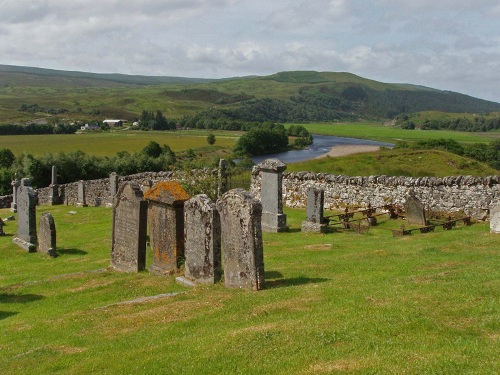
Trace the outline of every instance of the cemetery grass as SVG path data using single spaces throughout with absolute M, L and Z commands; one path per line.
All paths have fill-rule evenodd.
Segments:
M 340 229 L 324 234 L 301 234 L 300 226 L 306 215 L 303 210 L 286 209 L 289 233 L 264 234 L 266 288 L 258 292 L 226 289 L 222 283 L 188 289 L 175 284 L 174 276 L 160 277 L 143 272 L 131 274 L 105 270 L 109 263 L 112 210 L 106 208 L 55 206 L 38 208 L 37 216 L 46 211 L 52 212 L 56 225 L 59 257 L 52 259 L 36 253 L 29 254 L 11 243 L 17 222 L 9 221 L 4 228 L 7 235 L 0 238 L 0 364 L 3 374 L 90 373 L 275 374 L 368 373 L 419 374 L 500 373 L 500 280 L 498 235 L 489 234 L 489 225 L 480 222 L 469 227 L 459 225 L 452 230 L 394 238 L 389 230 L 402 224 L 379 218 L 380 225 L 361 235 Z M 149 301 L 123 304 L 115 303 L 166 293 L 180 293 Z M 11 215 L 7 209 L 1 209 L 1 218 Z

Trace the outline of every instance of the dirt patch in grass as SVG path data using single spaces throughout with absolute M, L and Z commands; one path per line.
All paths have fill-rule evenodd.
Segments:
M 305 372 L 305 374 L 319 374 L 341 372 L 346 372 L 357 371 L 363 368 L 364 366 L 361 360 L 355 359 L 338 359 L 340 360 L 329 362 L 323 362 L 312 365 Z
M 313 245 L 308 245 L 304 246 L 305 249 L 310 250 L 331 250 L 332 246 L 331 244 L 311 244 Z

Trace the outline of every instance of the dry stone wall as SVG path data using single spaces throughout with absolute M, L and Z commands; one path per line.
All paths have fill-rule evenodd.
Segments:
M 478 219 L 484 219 L 493 203 L 500 200 L 500 176 L 477 177 L 469 176 L 457 176 L 440 178 L 430 177 L 421 177 L 417 178 L 394 176 L 359 176 L 355 177 L 320 173 L 304 172 L 291 172 L 283 174 L 283 201 L 289 207 L 306 207 L 307 188 L 313 186 L 324 190 L 324 203 L 325 209 L 342 209 L 348 206 L 353 207 L 365 207 L 369 204 L 376 207 L 391 203 L 404 205 L 408 191 L 412 189 L 416 197 L 429 208 L 434 211 L 454 213 L 461 211 Z M 251 191 L 260 198 L 261 175 L 255 169 L 252 175 Z

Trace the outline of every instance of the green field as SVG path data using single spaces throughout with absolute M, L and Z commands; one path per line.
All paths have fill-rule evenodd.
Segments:
M 79 150 L 91 155 L 104 156 L 113 156 L 120 151 L 136 152 L 141 150 L 151 141 L 155 141 L 161 145 L 166 144 L 175 152 L 208 147 L 207 140 L 208 131 L 176 131 L 152 132 L 126 130 L 100 133 L 89 133 L 42 135 L 0 136 L 0 148 L 9 148 L 16 156 L 25 151 L 35 155 L 42 155 L 48 153 L 70 152 Z M 232 149 L 239 135 L 235 132 L 211 131 L 216 137 L 215 146 Z
M 498 235 L 489 234 L 489 224 L 479 223 L 469 227 L 459 225 L 453 230 L 395 238 L 387 229 L 401 225 L 379 218 L 380 225 L 361 235 L 342 230 L 321 234 L 301 234 L 300 223 L 305 219 L 305 210 L 286 210 L 290 233 L 264 234 L 266 288 L 258 292 L 227 289 L 221 284 L 188 289 L 175 284 L 174 277 L 158 277 L 145 272 L 134 274 L 109 271 L 111 210 L 106 208 L 54 206 L 38 208 L 38 216 L 44 211 L 51 211 L 56 221 L 59 258 L 51 259 L 36 253 L 29 254 L 11 243 L 17 222 L 7 222 L 6 235 L 0 238 L 0 364 L 3 374 L 130 374 L 322 374 L 333 373 L 368 374 L 495 374 L 500 372 L 500 280 Z M 168 297 L 125 304 L 120 303 L 165 293 L 181 293 Z M 7 209 L 1 209 L 1 218 L 11 214 Z M 152 255 L 148 249 L 148 265 Z
M 493 139 L 500 138 L 500 132 L 482 133 L 474 133 L 439 130 L 406 130 L 384 125 L 380 123 L 363 122 L 357 123 L 337 123 L 295 124 L 304 126 L 310 133 L 346 137 L 368 139 L 394 143 L 398 141 L 412 141 L 438 139 L 452 139 L 462 143 L 472 143 L 489 142 Z

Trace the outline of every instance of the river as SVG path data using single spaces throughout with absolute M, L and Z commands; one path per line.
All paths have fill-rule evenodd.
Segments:
M 313 135 L 313 144 L 306 149 L 300 150 L 295 150 L 272 154 L 260 155 L 251 157 L 252 161 L 257 164 L 269 158 L 276 158 L 285 163 L 290 163 L 303 161 L 315 158 L 327 154 L 333 146 L 344 145 L 368 145 L 381 146 L 390 148 L 394 147 L 394 144 L 385 142 L 381 142 L 363 139 L 341 137 L 321 135 Z

